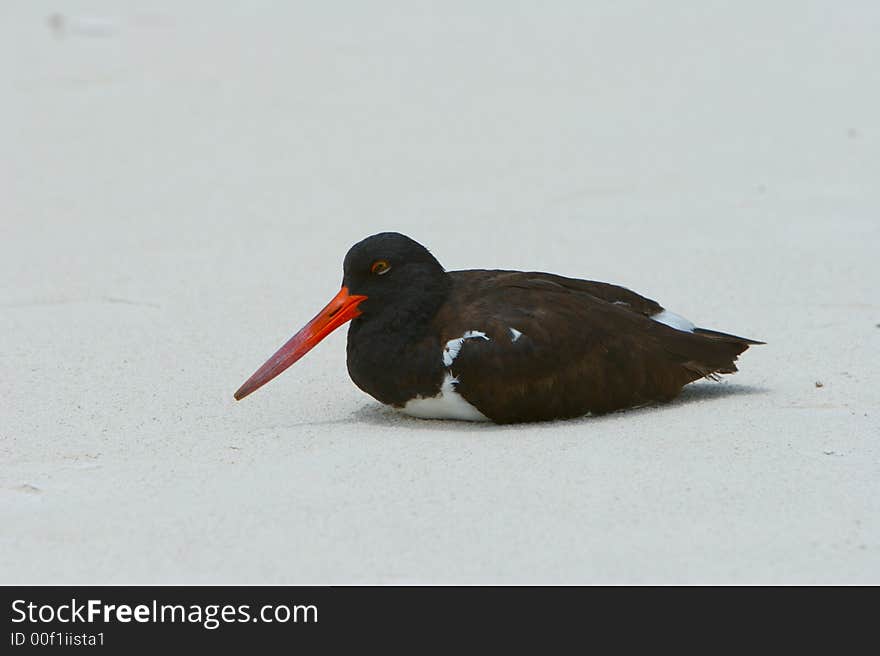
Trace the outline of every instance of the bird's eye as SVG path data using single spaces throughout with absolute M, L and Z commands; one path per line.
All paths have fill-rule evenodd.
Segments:
M 371 266 L 371 273 L 378 275 L 382 275 L 388 272 L 391 268 L 388 262 L 384 260 L 376 260 Z

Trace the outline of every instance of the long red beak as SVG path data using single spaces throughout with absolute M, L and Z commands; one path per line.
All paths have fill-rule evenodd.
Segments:
M 361 311 L 356 307 L 368 297 L 361 295 L 349 295 L 347 287 L 342 287 L 338 294 L 309 322 L 291 338 L 241 386 L 233 395 L 236 400 L 242 399 L 270 381 L 296 362 L 334 330 L 348 321 L 360 315 Z

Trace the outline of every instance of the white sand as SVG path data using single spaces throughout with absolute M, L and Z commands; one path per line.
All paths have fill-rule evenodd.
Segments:
M 0 167 L 0 583 L 631 582 L 880 582 L 880 47 L 878 2 L 736 3 L 573 2 L 529 11 L 500 2 L 475 14 L 471 3 L 312 5 L 257 3 L 222 11 L 209 2 L 19 1 L 0 6 Z M 741 372 L 720 384 L 697 383 L 675 404 L 593 419 L 505 428 L 399 418 L 357 390 L 347 378 L 342 330 L 273 383 L 237 405 L 231 394 L 258 365 L 337 291 L 345 250 L 364 235 L 397 229 L 427 244 L 446 266 L 538 269 L 625 284 L 702 325 L 769 341 L 741 358 Z M 54 36 L 46 18 L 60 10 L 66 20 Z

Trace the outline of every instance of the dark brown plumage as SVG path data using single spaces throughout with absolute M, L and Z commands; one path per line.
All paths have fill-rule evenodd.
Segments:
M 697 379 L 735 372 L 737 356 L 758 341 L 689 326 L 679 329 L 661 322 L 667 314 L 658 303 L 619 286 L 544 273 L 488 270 L 446 271 L 422 245 L 398 233 L 380 233 L 354 245 L 345 257 L 342 289 L 329 305 L 267 362 L 235 394 L 241 399 L 294 363 L 334 328 L 351 319 L 346 358 L 351 379 L 363 390 L 380 401 L 423 417 L 486 418 L 498 423 L 527 422 L 599 414 L 674 398 L 685 385 Z
M 477 326 L 491 338 L 466 341 L 452 365 L 459 394 L 495 422 L 502 423 L 574 417 L 589 413 L 597 414 L 674 398 L 685 384 L 709 375 L 736 372 L 735 358 L 756 341 L 710 331 L 685 332 L 648 318 L 664 311 L 659 304 L 622 287 L 604 283 L 566 278 L 550 274 L 476 270 L 449 272 L 454 284 L 448 300 L 441 307 L 434 322 L 443 342 Z M 511 326 L 523 335 L 513 341 Z

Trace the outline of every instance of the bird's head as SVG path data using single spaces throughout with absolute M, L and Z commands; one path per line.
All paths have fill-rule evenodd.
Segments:
M 334 330 L 352 319 L 367 321 L 389 313 L 406 312 L 410 315 L 427 314 L 434 308 L 445 293 L 448 283 L 444 269 L 425 247 L 410 238 L 395 232 L 385 232 L 368 237 L 350 248 L 344 259 L 342 287 L 329 303 L 310 321 L 291 338 L 236 391 L 235 398 L 240 400 L 277 376 L 297 361 Z

